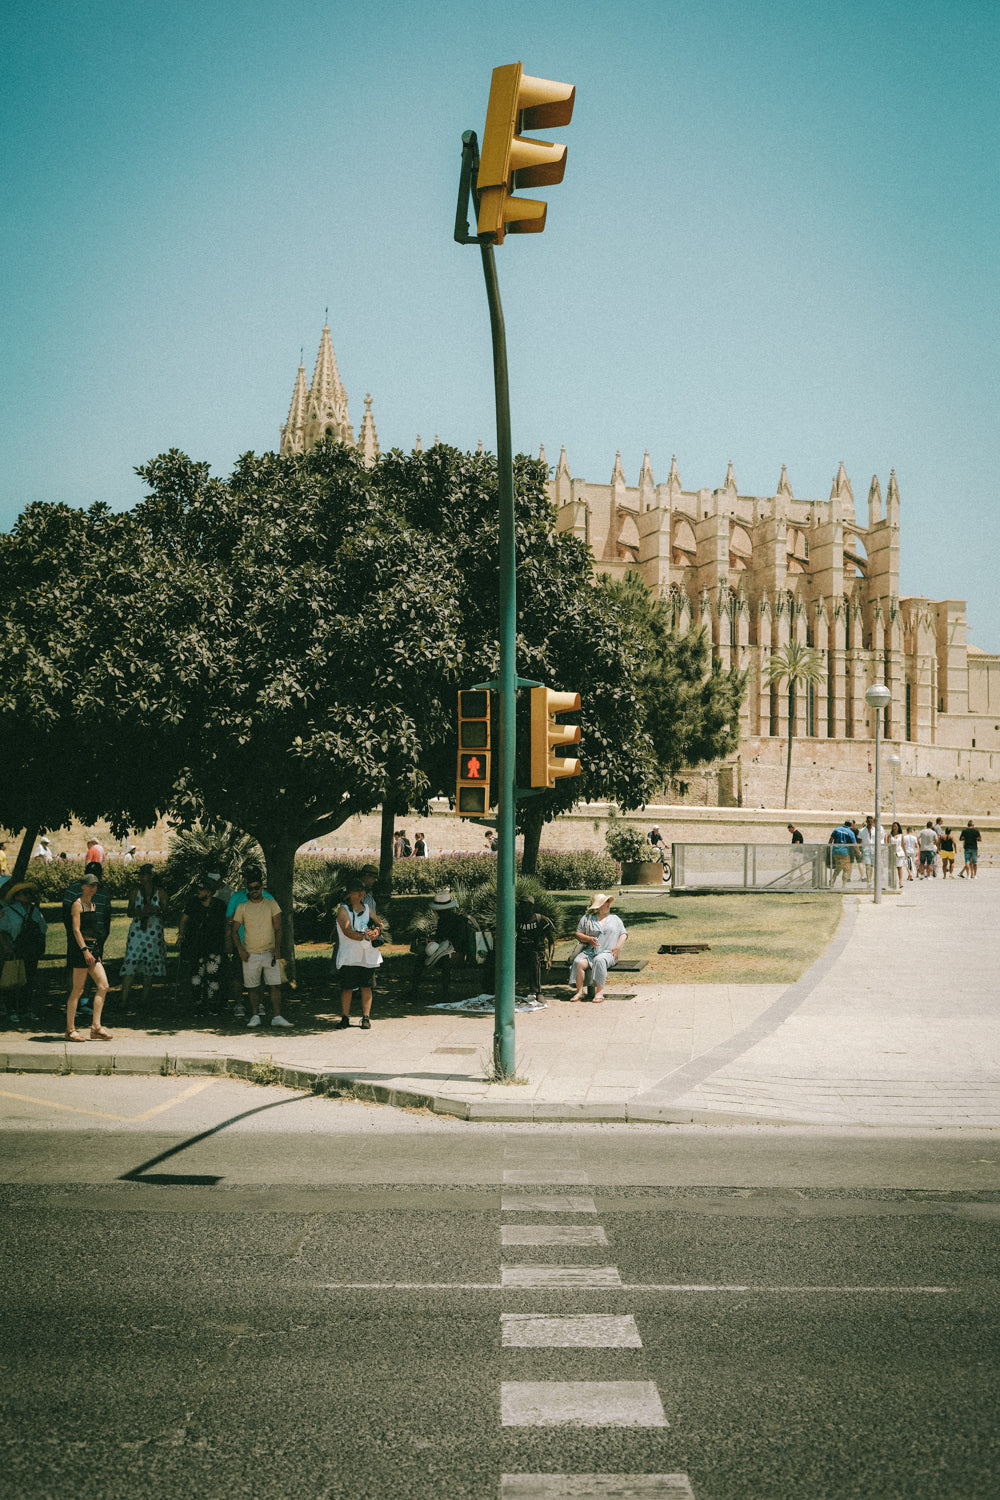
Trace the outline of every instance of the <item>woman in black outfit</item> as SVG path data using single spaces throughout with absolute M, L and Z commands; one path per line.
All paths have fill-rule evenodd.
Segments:
M 72 981 L 67 1003 L 66 1040 L 81 1043 L 87 1039 L 75 1029 L 76 1008 L 88 974 L 94 979 L 93 1020 L 90 1030 L 90 1039 L 111 1040 L 113 1035 L 101 1026 L 101 1014 L 109 983 L 102 961 L 103 935 L 101 918 L 94 899 L 98 885 L 97 876 L 90 874 L 83 876 L 80 896 L 73 901 L 70 914 L 67 966 L 71 969 Z

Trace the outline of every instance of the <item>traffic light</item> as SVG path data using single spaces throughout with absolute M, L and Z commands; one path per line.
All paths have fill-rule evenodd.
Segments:
M 490 766 L 490 694 L 488 690 L 477 689 L 458 692 L 459 725 L 457 777 L 455 810 L 457 815 L 467 817 L 484 816 L 489 808 Z
M 545 225 L 546 203 L 514 197 L 512 189 L 550 185 L 563 180 L 567 147 L 520 136 L 520 130 L 533 130 L 568 124 L 573 112 L 575 86 L 525 75 L 521 63 L 494 68 L 477 178 L 479 234 L 494 234 L 496 244 L 502 243 L 506 229 L 512 232 L 543 232 Z
M 557 778 L 575 776 L 582 772 L 579 759 L 555 755 L 556 748 L 579 744 L 581 733 L 579 725 L 567 725 L 556 722 L 556 715 L 580 709 L 581 703 L 580 694 L 575 692 L 559 692 L 541 686 L 531 690 L 531 787 L 554 787 Z

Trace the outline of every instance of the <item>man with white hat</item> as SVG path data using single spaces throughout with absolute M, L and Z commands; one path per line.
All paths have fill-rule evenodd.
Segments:
M 595 894 L 585 914 L 579 922 L 576 935 L 579 946 L 570 960 L 570 982 L 575 988 L 570 1000 L 577 1002 L 582 1001 L 588 967 L 595 986 L 594 1003 L 601 1003 L 605 1000 L 604 989 L 608 972 L 617 962 L 628 934 L 620 917 L 610 914 L 614 896 L 600 892 Z

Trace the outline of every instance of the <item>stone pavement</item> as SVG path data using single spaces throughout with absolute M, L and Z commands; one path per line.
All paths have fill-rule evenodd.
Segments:
M 1000 872 L 983 871 L 977 880 L 911 882 L 876 906 L 869 893 L 845 895 L 843 920 L 828 950 L 795 985 L 626 985 L 627 975 L 603 1006 L 550 1002 L 546 1010 L 516 1016 L 518 1083 L 492 1084 L 484 1078 L 492 1048 L 493 1018 L 434 1011 L 383 1020 L 375 1015 L 372 1030 L 226 1033 L 205 1030 L 154 1034 L 115 1027 L 114 1043 L 70 1047 L 55 1037 L 0 1034 L 0 1071 L 219 1073 L 351 1093 L 380 1102 L 428 1108 L 474 1120 L 547 1120 L 736 1123 L 756 1122 L 889 1127 L 1000 1128 Z

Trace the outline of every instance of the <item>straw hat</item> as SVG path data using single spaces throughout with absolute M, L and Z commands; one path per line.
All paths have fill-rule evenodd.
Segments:
M 595 893 L 587 909 L 588 913 L 598 911 L 605 903 L 613 903 L 614 899 L 613 895 L 599 892 Z
M 36 882 L 24 881 L 16 884 L 6 886 L 2 891 L 2 900 L 7 903 L 17 899 L 22 892 L 32 892 L 39 895 L 39 887 Z

